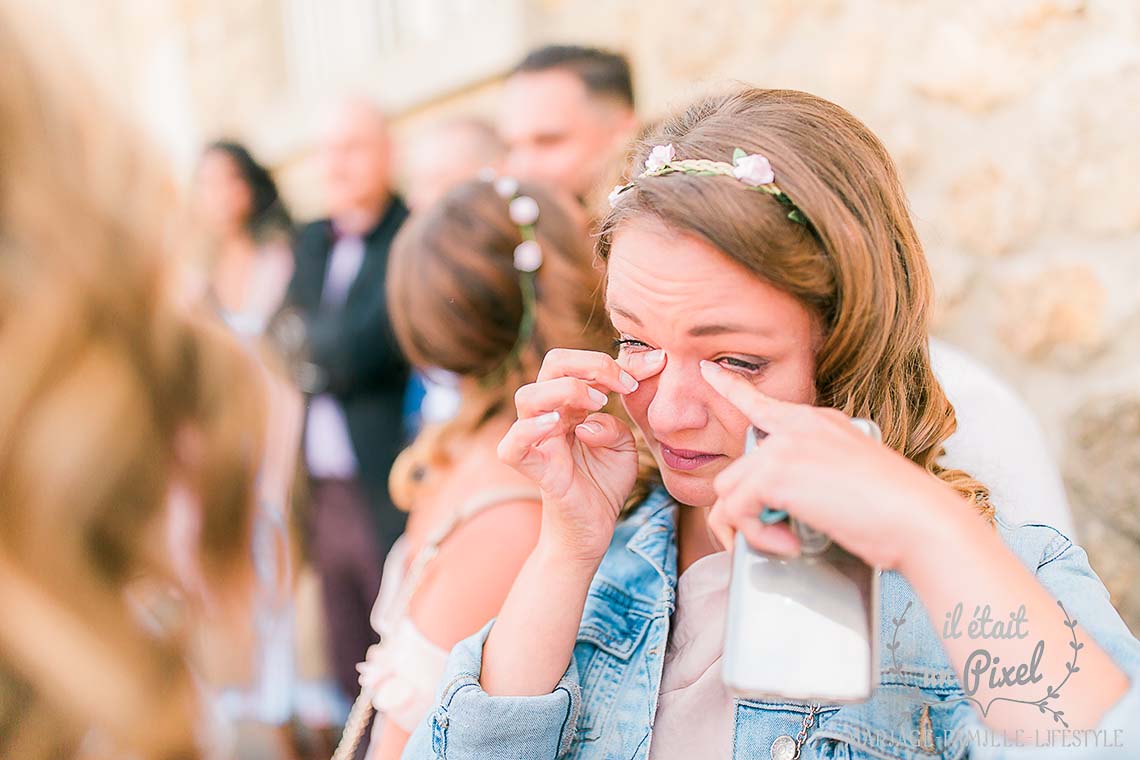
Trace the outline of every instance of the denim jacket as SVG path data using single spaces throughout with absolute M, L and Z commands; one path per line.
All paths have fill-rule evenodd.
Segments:
M 998 521 L 1002 539 L 1079 624 L 1073 635 L 1093 637 L 1128 675 L 1132 683 L 1127 693 L 1109 710 L 1095 732 L 1024 735 L 1030 746 L 1015 747 L 1014 737 L 987 732 L 945 655 L 939 635 L 907 582 L 896 571 L 881 574 L 880 682 L 871 699 L 858 704 L 834 705 L 736 699 L 733 758 L 777 757 L 772 745 L 802 739 L 799 758 L 930 760 L 934 758 L 1140 758 L 1140 646 L 1109 602 L 1107 591 L 1090 568 L 1084 551 L 1055 529 L 1042 525 L 1010 526 Z M 648 757 L 671 615 L 674 609 L 677 578 L 674 502 L 659 488 L 617 527 L 613 541 L 592 582 L 571 663 L 552 693 L 535 697 L 491 697 L 480 688 L 482 646 L 493 622 L 452 650 L 436 705 L 412 736 L 402 756 L 406 759 L 484 760 L 490 758 L 601 760 Z

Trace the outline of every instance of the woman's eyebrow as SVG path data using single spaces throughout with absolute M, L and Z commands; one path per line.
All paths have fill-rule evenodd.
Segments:
M 748 327 L 740 325 L 728 324 L 709 324 L 694 326 L 688 330 L 689 337 L 701 337 L 730 334 L 763 335 L 768 335 L 767 330 L 759 330 L 754 327 Z
M 702 337 L 732 334 L 755 335 L 766 336 L 770 334 L 767 330 L 735 324 L 723 324 L 715 323 L 691 327 L 686 333 L 691 337 Z M 644 326 L 641 320 L 633 313 L 619 306 L 610 305 L 610 312 L 628 320 L 640 328 Z
M 611 304 L 609 308 L 612 313 L 619 315 L 639 326 L 639 327 L 644 325 L 637 316 L 625 309 L 619 306 L 616 306 Z

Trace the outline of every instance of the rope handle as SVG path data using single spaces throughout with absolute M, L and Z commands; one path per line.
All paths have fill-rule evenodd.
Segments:
M 449 522 L 432 533 L 425 544 L 417 554 L 408 570 L 398 602 L 398 606 L 401 611 L 406 610 L 412 595 L 418 587 L 426 568 L 438 553 L 440 544 L 461 524 L 482 510 L 499 502 L 495 500 L 482 505 L 474 509 L 460 509 Z M 373 709 L 371 696 L 363 686 L 361 692 L 356 699 L 350 711 L 332 760 L 352 760 L 367 728 Z M 532 495 L 528 488 L 525 495 Z
M 349 713 L 342 735 L 332 756 L 332 760 L 352 760 L 368 726 L 372 711 L 372 701 L 362 688 Z

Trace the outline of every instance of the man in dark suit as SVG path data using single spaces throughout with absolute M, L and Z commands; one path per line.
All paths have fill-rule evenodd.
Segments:
M 337 106 L 322 134 L 320 153 L 330 218 L 307 225 L 299 234 L 295 249 L 296 265 L 286 302 L 302 315 L 307 329 L 308 359 L 301 380 L 308 397 L 304 451 L 311 484 L 311 546 L 314 564 L 322 582 L 331 660 L 337 681 L 350 700 L 358 689 L 355 667 L 375 638 L 367 619 L 379 587 L 383 561 L 389 547 L 403 530 L 405 516 L 392 505 L 387 488 L 388 472 L 403 443 L 402 402 L 410 370 L 392 334 L 386 310 L 385 277 L 389 245 L 409 211 L 390 188 L 390 144 L 383 114 L 375 105 L 356 99 Z

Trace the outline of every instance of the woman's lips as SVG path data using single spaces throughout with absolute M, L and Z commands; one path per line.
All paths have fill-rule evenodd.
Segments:
M 671 469 L 682 471 L 689 471 L 694 470 L 722 457 L 724 455 L 712 454 L 702 452 L 672 448 L 660 443 L 661 454 L 665 464 Z

